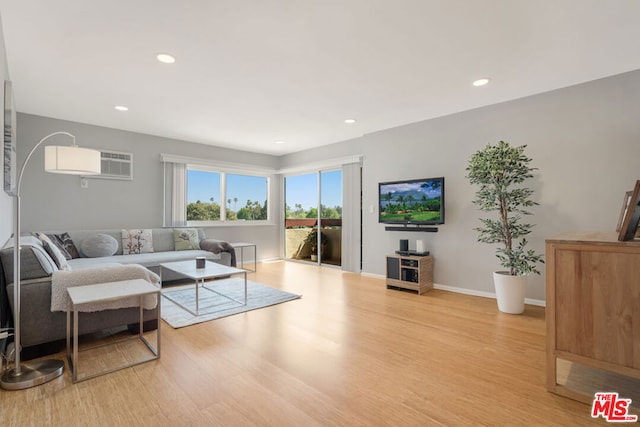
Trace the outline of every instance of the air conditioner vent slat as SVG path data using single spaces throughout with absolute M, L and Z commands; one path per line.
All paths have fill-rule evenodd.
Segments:
M 133 157 L 131 153 L 116 152 L 110 151 L 101 151 L 101 175 L 88 176 L 86 178 L 101 179 L 133 180 Z

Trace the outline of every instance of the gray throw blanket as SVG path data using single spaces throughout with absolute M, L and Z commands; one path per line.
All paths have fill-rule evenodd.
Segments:
M 66 289 L 70 287 L 112 282 L 136 279 L 143 279 L 159 287 L 159 276 L 142 266 L 137 264 L 106 267 L 67 271 L 57 271 L 52 274 L 52 286 L 51 311 L 67 311 L 67 305 L 68 295 Z M 139 306 L 139 297 L 128 298 L 83 306 L 79 311 L 88 312 Z M 144 308 L 148 310 L 156 308 L 157 300 L 155 295 L 144 296 L 143 303 Z
M 236 267 L 236 257 L 235 250 L 232 245 L 227 242 L 214 239 L 204 239 L 200 241 L 200 249 L 208 251 L 218 255 L 221 252 L 229 252 L 231 260 L 231 267 Z

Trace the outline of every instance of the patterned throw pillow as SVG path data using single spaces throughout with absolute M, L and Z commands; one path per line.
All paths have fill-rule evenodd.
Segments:
M 68 233 L 67 232 L 60 234 L 47 234 L 52 243 L 58 247 L 65 257 L 68 260 L 76 258 L 80 258 L 79 252 Z
M 190 228 L 183 228 L 179 229 L 174 229 L 174 242 L 176 251 L 187 250 L 196 250 L 200 249 L 198 233 L 196 229 Z
M 154 252 L 153 248 L 152 233 L 152 229 L 142 229 L 126 230 L 122 229 L 122 246 L 124 255 L 131 254 L 151 253 Z
M 63 270 L 72 270 L 67 262 L 64 254 L 60 250 L 49 238 L 46 234 L 42 233 L 35 233 L 40 240 L 45 250 L 53 260 L 58 268 L 58 269 Z

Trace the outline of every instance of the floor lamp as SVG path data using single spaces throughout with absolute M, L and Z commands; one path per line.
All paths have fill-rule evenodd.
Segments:
M 14 300 L 13 310 L 14 318 L 14 338 L 15 360 L 14 368 L 4 373 L 0 379 L 0 385 L 3 389 L 16 390 L 32 387 L 49 381 L 61 375 L 64 368 L 64 362 L 56 359 L 44 360 L 21 364 L 20 355 L 21 348 L 20 337 L 20 232 L 20 192 L 22 179 L 25 168 L 31 157 L 37 148 L 50 138 L 57 135 L 66 135 L 72 139 L 72 144 L 68 146 L 45 146 L 45 171 L 55 173 L 81 175 L 91 175 L 100 174 L 101 168 L 100 151 L 78 147 L 75 143 L 75 136 L 66 132 L 55 132 L 44 137 L 31 149 L 19 171 L 15 196 L 15 216 L 13 266 Z

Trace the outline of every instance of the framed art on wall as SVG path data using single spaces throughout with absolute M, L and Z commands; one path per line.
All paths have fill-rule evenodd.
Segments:
M 630 196 L 626 211 L 621 213 L 623 219 L 621 227 L 619 231 L 618 241 L 623 241 L 634 240 L 638 226 L 640 222 L 640 180 L 637 180 L 633 191 Z
M 4 86 L 4 127 L 3 150 L 3 167 L 4 191 L 11 196 L 15 196 L 17 192 L 16 186 L 17 182 L 16 145 L 16 114 L 13 101 L 13 96 L 12 85 L 10 81 L 5 81 Z
M 625 218 L 629 205 L 632 193 L 632 191 L 627 191 L 629 192 L 626 192 L 624 197 L 622 206 L 619 217 L 618 223 L 616 228 L 616 232 L 619 232 L 621 228 Z

